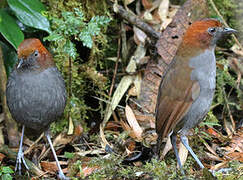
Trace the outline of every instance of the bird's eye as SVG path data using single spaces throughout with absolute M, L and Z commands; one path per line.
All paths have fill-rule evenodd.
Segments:
M 216 32 L 216 28 L 209 28 L 208 31 L 210 34 L 214 34 Z
M 35 51 L 34 54 L 35 57 L 37 57 L 39 53 L 37 52 L 39 51 Z

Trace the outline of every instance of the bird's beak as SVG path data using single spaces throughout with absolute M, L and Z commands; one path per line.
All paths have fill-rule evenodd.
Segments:
M 19 69 L 23 63 L 23 58 L 19 59 L 19 62 L 17 66 L 17 69 Z
M 225 28 L 223 28 L 223 33 L 226 34 L 234 34 L 238 32 L 234 29 L 227 27 Z

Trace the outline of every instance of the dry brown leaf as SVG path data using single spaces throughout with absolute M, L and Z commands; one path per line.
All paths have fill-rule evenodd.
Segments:
M 135 86 L 133 86 L 129 89 L 128 94 L 130 96 L 137 96 L 137 91 Z
M 228 161 L 224 161 L 224 162 L 219 163 L 215 165 L 210 168 L 212 170 L 217 170 L 222 168 L 227 166 L 225 165 L 229 162 Z
M 143 5 L 145 9 L 149 9 L 152 8 L 153 5 L 152 0 L 142 0 L 142 5 Z
M 172 145 L 171 142 L 170 137 L 168 137 L 166 143 L 166 144 L 163 150 L 162 154 L 162 158 L 172 149 Z
M 135 141 L 131 140 L 130 141 L 126 143 L 127 149 L 132 152 L 133 151 L 135 150 L 136 146 L 136 145 Z
M 145 144 L 156 145 L 157 141 L 157 137 L 158 137 L 156 132 L 154 131 L 155 132 L 152 131 L 147 132 L 149 133 L 144 133 L 143 136 L 143 142 L 145 142 Z
M 153 16 L 149 11 L 145 11 L 143 15 L 143 19 L 146 21 L 151 23 L 154 19 L 153 20 Z
M 127 5 L 131 4 L 131 3 L 135 1 L 133 0 L 124 0 L 124 4 Z
M 131 108 L 129 107 L 131 106 L 126 105 L 125 110 L 126 117 L 129 124 L 136 137 L 138 140 L 142 140 L 142 135 L 143 131 L 139 124 L 138 123 L 136 118 Z
M 231 140 L 230 145 L 226 147 L 222 147 L 222 149 L 226 150 L 228 154 L 229 153 L 232 153 L 236 151 L 240 153 L 243 153 L 243 127 L 239 129 L 236 134 L 234 134 Z
M 69 116 L 69 120 L 68 133 L 66 134 L 71 135 L 74 133 L 74 126 L 71 116 Z
M 73 136 L 69 136 L 65 133 L 61 133 L 54 139 L 53 144 L 53 146 L 56 146 L 65 145 L 71 142 L 73 138 Z
M 132 150 L 131 152 L 126 146 L 125 149 L 127 156 L 131 155 L 132 154 Z
M 158 13 L 162 22 L 164 22 L 167 18 L 169 10 L 169 0 L 162 0 L 160 4 L 158 9 Z
M 160 24 L 161 23 L 161 19 L 158 12 L 158 9 L 156 9 L 152 12 L 153 20 L 158 23 L 156 25 Z M 156 28 L 155 26 L 154 28 Z
M 225 161 L 223 159 L 217 156 L 215 156 L 215 155 L 208 152 L 205 152 L 208 157 L 210 160 L 219 161 Z
M 234 160 L 237 160 L 241 162 L 242 164 L 243 162 L 243 152 L 233 152 L 228 154 L 227 155 L 227 156 Z
M 240 47 L 236 44 L 234 44 L 231 48 L 232 51 L 236 54 L 243 57 L 243 50 L 239 48 Z
M 125 129 L 123 130 L 128 132 L 130 137 L 134 139 L 136 139 L 136 135 L 130 126 L 125 122 L 121 120 L 120 122 L 122 126 L 122 128 Z
M 178 152 L 179 156 L 179 157 L 181 161 L 182 167 L 185 163 L 188 155 L 188 150 L 186 148 L 182 143 L 181 141 L 179 144 L 179 154 Z M 178 162 L 177 164 L 178 169 L 179 167 Z
M 46 171 L 47 171 L 52 174 L 56 174 L 56 173 L 58 170 L 58 168 L 55 161 L 51 162 L 46 161 L 42 161 L 41 163 L 40 161 L 40 164 L 43 170 Z M 65 161 L 59 161 L 60 165 L 67 165 L 67 162 Z M 63 169 L 62 169 L 64 173 L 67 173 L 67 168 Z
M 112 147 L 108 142 L 105 137 L 104 130 L 102 126 L 102 124 L 100 124 L 100 134 L 101 142 L 100 142 L 103 149 L 105 149 L 107 145 L 111 147 Z
M 1 163 L 4 158 L 5 157 L 6 157 L 4 154 L 0 153 L 0 165 Z
M 172 18 L 169 18 L 165 19 L 162 23 L 160 27 L 160 31 L 164 30 L 172 21 Z
M 203 141 L 203 143 L 206 147 L 208 150 L 209 151 L 214 155 L 218 157 L 217 153 L 214 151 L 212 147 L 210 147 L 206 141 Z
M 233 127 L 234 127 L 230 121 L 226 120 L 226 118 L 224 118 L 224 126 L 227 133 L 228 137 L 232 138 L 234 131 L 235 131 Z
M 141 86 L 142 77 L 141 73 L 139 73 L 135 76 L 134 81 L 134 86 L 133 86 L 129 89 L 128 94 L 130 96 L 137 96 L 135 97 L 139 98 Z
M 76 135 L 74 136 L 81 136 L 83 133 L 83 126 L 82 128 L 81 124 L 78 124 L 75 128 L 74 134 Z
M 134 26 L 133 25 L 134 36 L 134 40 L 137 45 L 139 45 L 141 42 L 144 46 L 145 44 L 145 43 L 147 36 L 143 31 L 138 28 Z
M 119 122 L 115 121 L 111 121 L 109 122 L 108 122 L 105 128 L 105 130 L 119 131 L 118 130 L 118 128 L 122 127 L 121 126 Z
M 88 167 L 87 165 L 83 165 L 82 168 L 82 174 L 84 177 L 88 176 L 94 172 L 95 171 L 99 169 L 102 169 L 98 166 Z M 76 175 L 79 177 L 81 177 L 81 174 L 79 173 Z

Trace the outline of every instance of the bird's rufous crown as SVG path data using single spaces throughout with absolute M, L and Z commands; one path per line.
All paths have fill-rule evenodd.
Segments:
M 44 47 L 39 39 L 33 38 L 29 38 L 31 39 L 27 39 L 22 42 L 19 46 L 17 51 L 18 55 L 18 58 L 25 58 L 29 56 L 31 54 L 36 50 L 41 54 L 49 54 L 49 53 L 45 47 Z
M 183 38 L 183 39 L 182 43 L 186 46 L 190 46 L 196 48 L 203 48 L 201 49 L 209 48 L 210 43 L 213 37 L 209 32 L 208 34 L 208 28 L 213 27 L 222 27 L 222 23 L 219 21 L 215 19 L 204 19 L 202 20 L 196 21 L 190 26 L 188 28 Z

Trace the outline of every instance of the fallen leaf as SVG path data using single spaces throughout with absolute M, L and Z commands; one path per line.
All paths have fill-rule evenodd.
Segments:
M 133 25 L 134 37 L 135 42 L 138 46 L 141 42 L 144 46 L 145 44 L 145 43 L 147 36 L 143 31 L 138 28 L 134 26 Z
M 131 3 L 135 1 L 133 0 L 124 0 L 124 4 L 127 5 L 131 4 Z
M 170 137 L 168 137 L 166 143 L 166 144 L 164 148 L 162 153 L 162 157 L 160 158 L 163 158 L 172 148 L 172 146 L 171 142 Z
M 215 156 L 215 155 L 208 152 L 205 152 L 205 153 L 208 157 L 210 160 L 219 161 L 224 161 L 224 159 L 220 158 L 221 157 Z
M 243 162 L 243 152 L 233 152 L 226 155 L 231 158 L 233 159 L 231 160 L 237 160 L 241 162 L 242 164 Z
M 132 152 L 133 151 L 135 150 L 136 146 L 136 145 L 135 141 L 130 140 L 130 141 L 126 143 L 127 149 Z
M 85 151 L 83 151 L 79 149 L 79 152 L 74 153 L 78 155 L 78 156 L 85 157 L 87 155 L 97 155 L 105 153 L 104 149 L 97 149 Z
M 0 153 L 0 165 L 2 161 L 6 156 L 4 154 Z
M 81 136 L 83 133 L 83 126 L 82 128 L 81 124 L 78 124 L 75 128 L 74 134 L 76 135 L 74 136 Z
M 73 136 L 69 136 L 65 133 L 61 133 L 54 139 L 53 144 L 53 146 L 56 146 L 65 145 L 71 142 L 73 138 Z
M 95 171 L 102 168 L 98 167 L 100 166 L 88 167 L 87 165 L 83 165 L 82 168 L 82 173 L 78 173 L 77 176 L 80 177 L 81 177 L 82 174 L 85 178 L 86 177 L 90 175 Z
M 128 94 L 130 96 L 137 96 L 137 91 L 135 86 L 133 86 L 129 89 Z
M 226 161 L 219 163 L 215 165 L 210 168 L 212 170 L 216 170 L 220 169 L 224 167 L 226 167 L 226 166 L 228 162 L 229 161 Z
M 169 0 L 162 0 L 160 4 L 158 9 L 158 13 L 162 22 L 164 22 L 167 18 L 169 10 Z
M 152 0 L 142 0 L 142 5 L 143 5 L 145 9 L 149 9 L 152 8 L 153 5 Z
M 185 163 L 188 155 L 188 150 L 186 148 L 182 143 L 181 141 L 179 144 L 179 153 L 178 151 L 179 157 L 181 161 L 182 167 Z M 178 163 L 177 166 L 178 167 L 179 167 Z
M 237 44 L 234 44 L 231 48 L 232 51 L 236 54 L 243 57 L 243 50 L 241 49 L 240 48 Z
M 142 135 L 143 131 L 139 124 L 138 123 L 136 118 L 131 108 L 129 107 L 131 106 L 126 105 L 125 110 L 126 117 L 129 124 L 136 137 L 138 140 L 142 140 Z
M 56 173 L 58 170 L 58 168 L 55 161 L 51 162 L 45 161 L 41 161 L 40 164 L 43 170 L 46 171 L 47 171 L 52 174 L 56 174 Z M 65 161 L 59 161 L 60 165 L 66 165 L 69 164 Z M 62 169 L 64 173 L 67 173 L 67 168 L 63 169 Z
M 67 134 L 70 135 L 72 135 L 74 131 L 74 126 L 71 116 L 69 118 L 69 123 L 68 130 Z

